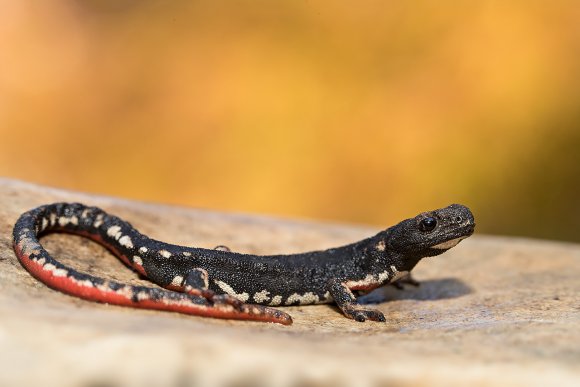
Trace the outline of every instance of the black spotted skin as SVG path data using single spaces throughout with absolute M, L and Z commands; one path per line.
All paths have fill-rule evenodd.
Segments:
M 473 233 L 475 225 L 473 215 L 467 207 L 456 204 L 408 219 L 369 238 L 340 247 L 297 254 L 261 256 L 232 252 L 223 246 L 215 249 L 207 249 L 174 245 L 152 239 L 140 233 L 127 222 L 96 207 L 90 207 L 77 203 L 54 203 L 33 209 L 21 215 L 13 230 L 15 252 L 23 265 L 37 278 L 53 288 L 86 299 L 113 304 L 174 311 L 204 316 L 267 321 L 289 324 L 293 321 L 287 314 L 271 307 L 278 306 L 335 302 L 347 317 L 360 321 L 370 320 L 385 321 L 382 312 L 365 309 L 357 305 L 355 292 L 371 290 L 388 283 L 395 283 L 410 272 L 421 258 L 441 254 Z M 61 232 L 77 234 L 93 239 L 108 248 L 126 264 L 164 289 L 131 286 L 80 273 L 62 264 L 48 254 L 41 245 L 38 238 L 47 232 Z

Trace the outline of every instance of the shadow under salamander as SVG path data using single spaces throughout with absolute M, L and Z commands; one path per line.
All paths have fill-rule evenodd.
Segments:
M 394 286 L 384 286 L 358 298 L 359 304 L 374 304 L 394 300 L 420 300 L 418 301 L 457 298 L 470 293 L 474 291 L 462 281 L 454 278 L 444 278 L 442 279 L 421 281 L 419 286 L 404 285 L 404 289 L 398 289 Z

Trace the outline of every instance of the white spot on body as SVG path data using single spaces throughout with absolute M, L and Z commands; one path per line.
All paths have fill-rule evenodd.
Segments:
M 389 271 L 384 271 L 380 273 L 379 272 L 378 278 L 378 282 L 381 283 L 382 283 L 388 279 L 390 274 Z
M 68 275 L 68 271 L 64 269 L 58 268 L 54 265 L 49 263 L 43 266 L 43 270 L 50 271 L 53 276 L 58 277 L 65 277 Z
M 183 277 L 178 275 L 174 277 L 171 283 L 171 285 L 176 286 L 182 286 L 184 279 Z
M 281 304 L 282 302 L 282 296 L 278 295 L 277 295 L 275 296 L 274 296 L 269 304 L 271 306 L 276 306 Z
M 258 292 L 253 295 L 253 298 L 256 303 L 262 303 L 269 300 L 270 298 L 268 295 L 271 293 L 266 290 L 261 290 L 263 291 Z
M 51 226 L 55 226 L 56 224 L 57 218 L 55 213 L 51 213 L 50 216 L 50 222 Z
M 93 224 L 94 227 L 96 228 L 100 227 L 103 223 L 104 214 L 100 214 L 98 215 L 97 216 L 95 222 Z
M 114 238 L 118 240 L 121 236 L 122 235 L 121 228 L 120 226 L 112 226 L 107 229 L 107 235 Z
M 374 276 L 375 275 L 369 274 L 363 279 L 354 281 L 353 280 L 345 282 L 345 284 L 348 288 L 369 286 L 375 283 L 376 283 Z
M 349 288 L 369 288 L 375 286 L 379 286 L 385 283 L 389 279 L 390 273 L 387 269 L 386 271 L 381 272 L 377 275 L 369 274 L 362 280 L 350 281 L 345 282 L 345 285 Z M 393 268 L 393 266 L 390 267 Z
M 129 236 L 125 235 L 119 238 L 119 244 L 127 248 L 131 249 L 134 247 L 132 241 Z
M 95 285 L 94 287 L 98 289 L 104 293 L 112 293 L 123 296 L 124 297 L 128 299 L 132 299 L 133 295 L 134 295 L 133 288 L 134 287 L 126 285 L 121 287 L 116 290 L 111 289 L 109 285 L 112 282 L 106 282 L 100 285 Z M 121 285 L 119 284 L 117 283 L 117 285 Z
M 150 298 L 149 297 L 148 293 L 144 292 L 138 292 L 136 296 L 136 298 L 140 301 L 146 300 Z
M 72 281 L 77 284 L 86 287 L 93 287 L 93 283 L 89 280 L 82 280 L 80 281 L 73 278 Z
M 308 292 L 300 296 L 298 293 L 294 293 L 288 297 L 285 303 L 287 305 L 293 304 L 293 303 L 297 302 L 301 305 L 311 304 L 316 303 L 319 301 L 319 297 L 313 293 L 312 292 Z
M 133 297 L 134 293 L 131 286 L 124 286 L 112 292 L 124 296 L 128 299 L 130 299 Z
M 64 269 L 54 269 L 52 272 L 53 276 L 58 277 L 66 277 L 68 273 L 68 271 Z
M 83 280 L 79 280 L 73 277 L 70 277 L 71 282 L 84 287 L 93 287 L 93 283 L 89 280 L 87 279 Z
M 183 255 L 188 257 L 192 255 L 190 252 L 185 251 L 182 253 Z
M 83 211 L 81 215 L 82 218 L 86 218 L 88 215 L 90 211 L 87 209 L 83 210 Z
M 145 247 L 140 247 L 139 250 L 139 252 L 144 253 L 145 253 L 149 250 Z
M 172 254 L 169 251 L 165 250 L 160 250 L 159 253 L 162 257 L 166 258 L 170 258 Z
M 63 227 L 70 223 L 70 224 L 77 225 L 78 225 L 78 218 L 75 216 L 70 217 L 70 218 L 63 216 L 62 216 L 58 218 L 58 221 L 59 225 Z
M 382 240 L 378 242 L 375 247 L 377 251 L 385 251 L 386 247 L 385 241 Z
M 45 218 L 42 219 L 41 231 L 47 230 L 46 229 L 48 225 L 48 220 Z
M 133 255 L 133 262 L 138 265 L 142 266 L 143 264 L 141 257 L 135 255 L 134 257 Z
M 232 287 L 228 284 L 222 281 L 216 280 L 214 280 L 214 282 L 221 290 L 230 295 L 238 299 L 243 302 L 246 302 L 249 298 L 249 294 L 245 292 L 243 293 L 236 293 Z

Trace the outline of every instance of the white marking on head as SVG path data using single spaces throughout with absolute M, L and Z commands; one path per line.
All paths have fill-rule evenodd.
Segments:
M 282 302 L 282 296 L 278 295 L 277 295 L 273 297 L 269 304 L 271 306 L 276 306 L 281 304 Z
M 135 255 L 134 257 L 133 255 L 133 262 L 138 265 L 142 266 L 143 264 L 141 257 Z
M 127 248 L 131 249 L 134 247 L 132 241 L 129 236 L 125 235 L 119 239 L 119 244 Z
M 172 254 L 169 251 L 165 250 L 160 250 L 159 253 L 162 257 L 166 258 L 170 258 Z
M 171 285 L 176 286 L 182 286 L 184 279 L 183 277 L 178 275 L 174 277 L 171 283 Z
M 236 293 L 232 287 L 226 283 L 222 281 L 216 280 L 214 280 L 214 282 L 221 290 L 230 295 L 238 299 L 243 302 L 246 302 L 249 298 L 249 294 L 245 292 L 241 293 Z
M 458 238 L 450 240 L 434 246 L 431 246 L 431 248 L 444 250 L 445 249 L 449 249 L 456 246 L 460 241 L 464 239 L 463 237 L 459 238 Z
M 258 292 L 253 295 L 253 298 L 256 303 L 262 303 L 269 300 L 270 298 L 268 295 L 271 293 L 266 290 L 261 290 L 263 291 Z

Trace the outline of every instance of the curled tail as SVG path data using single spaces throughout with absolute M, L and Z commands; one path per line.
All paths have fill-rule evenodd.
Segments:
M 98 208 L 76 203 L 56 203 L 39 207 L 22 214 L 14 226 L 13 233 L 14 250 L 21 264 L 36 278 L 50 287 L 73 296 L 93 301 L 117 305 L 148 309 L 171 311 L 199 316 L 272 322 L 288 325 L 293 321 L 288 314 L 275 309 L 257 305 L 237 304 L 216 301 L 200 296 L 172 291 L 164 289 L 129 285 L 78 272 L 53 258 L 42 246 L 39 241 L 39 236 L 48 232 L 62 232 L 75 234 L 91 238 L 109 249 L 126 264 L 139 271 L 139 267 L 130 261 L 123 255 L 122 250 L 113 244 L 111 239 L 99 232 L 100 226 L 112 220 L 118 224 L 123 224 L 125 229 L 129 229 L 135 238 L 146 238 L 127 223 L 106 213 Z

